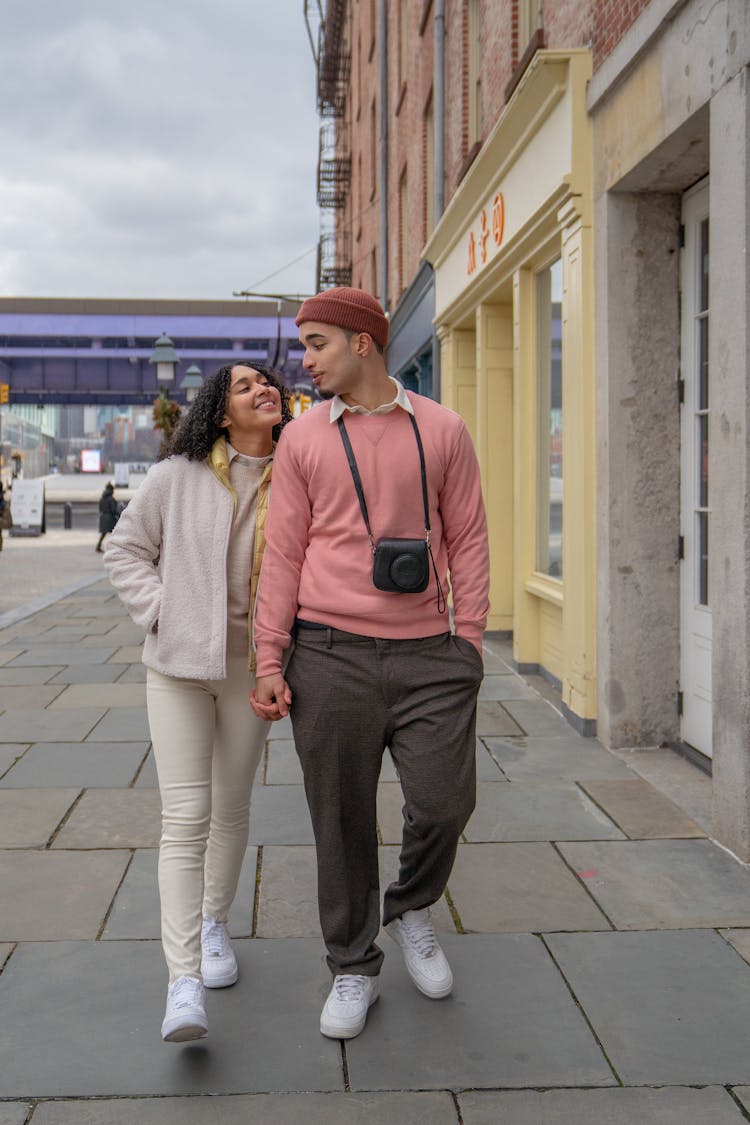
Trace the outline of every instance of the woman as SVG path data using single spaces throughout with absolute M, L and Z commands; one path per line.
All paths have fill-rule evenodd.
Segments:
M 110 481 L 102 492 L 99 502 L 99 539 L 95 549 L 98 553 L 102 551 L 102 544 L 106 535 L 114 530 L 119 516 L 119 510 L 117 502 L 114 498 L 114 486 Z
M 235 894 L 247 843 L 250 792 L 269 726 L 254 715 L 247 696 L 253 685 L 252 613 L 264 543 L 263 527 L 268 506 L 273 448 L 282 426 L 291 419 L 288 392 L 272 371 L 242 362 L 224 367 L 207 379 L 176 433 L 167 458 L 151 468 L 119 520 L 105 550 L 105 563 L 112 583 L 136 623 L 146 628 L 143 659 L 147 667 L 147 708 L 162 801 L 162 833 L 159 857 L 162 941 L 170 977 L 162 1037 L 179 1043 L 207 1035 L 204 987 L 225 987 L 237 981 L 237 963 L 228 937 L 227 916 Z

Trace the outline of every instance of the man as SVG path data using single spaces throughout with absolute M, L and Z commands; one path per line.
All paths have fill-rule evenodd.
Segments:
M 383 924 L 402 949 L 409 974 L 421 993 L 438 1000 L 452 991 L 452 971 L 435 937 L 428 907 L 444 893 L 459 838 L 475 805 L 475 701 L 483 672 L 481 642 L 488 609 L 488 555 L 486 525 L 477 460 L 462 418 L 431 400 L 409 392 L 388 375 L 384 357 L 389 325 L 379 301 L 361 290 L 339 286 L 304 301 L 296 320 L 305 350 L 303 364 L 326 401 L 309 410 L 284 432 L 276 453 L 266 550 L 256 608 L 257 681 L 252 701 L 257 714 L 272 721 L 290 713 L 316 840 L 320 921 L 334 983 L 321 1015 L 321 1033 L 334 1038 L 351 1038 L 363 1030 L 370 1005 L 376 1000 L 383 953 L 375 942 L 380 923 L 376 817 L 376 789 L 385 747 L 389 748 L 405 795 L 404 824 L 399 877 L 384 893 Z M 381 544 L 375 567 L 384 559 L 405 589 L 374 585 L 374 546 L 383 538 L 411 541 L 394 549 Z M 450 570 L 456 636 L 450 633 L 445 604 Z M 285 673 L 283 661 L 293 638 L 295 645 Z

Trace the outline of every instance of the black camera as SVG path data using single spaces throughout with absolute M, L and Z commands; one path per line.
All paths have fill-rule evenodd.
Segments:
M 426 589 L 429 581 L 429 558 L 427 540 L 397 539 L 382 539 L 377 542 L 374 555 L 373 580 L 375 587 L 381 590 L 399 593 L 421 593 Z

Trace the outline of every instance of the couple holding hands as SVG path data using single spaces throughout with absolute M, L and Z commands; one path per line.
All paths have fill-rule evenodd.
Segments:
M 475 703 L 483 672 L 481 644 L 488 608 L 488 544 L 478 462 L 461 417 L 389 378 L 384 357 L 389 323 L 377 299 L 361 290 L 340 286 L 304 301 L 297 318 L 306 369 L 324 400 L 290 424 L 289 395 L 277 373 L 247 360 L 223 367 L 206 381 L 178 429 L 167 457 L 151 469 L 121 517 L 104 551 L 109 578 L 135 622 L 144 627 L 148 715 L 162 803 L 159 873 L 163 946 L 170 977 L 162 1037 L 176 1043 L 207 1035 L 204 989 L 233 985 L 239 973 L 226 926 L 248 840 L 250 793 L 270 722 L 290 714 L 315 836 L 320 922 L 333 982 L 319 1021 L 322 1035 L 343 1039 L 360 1034 L 377 993 L 383 954 L 376 941 L 381 923 L 375 795 L 384 751 L 389 747 L 404 794 L 404 823 L 398 880 L 385 889 L 381 922 L 403 952 L 408 973 L 421 993 L 438 1000 L 452 991 L 452 971 L 435 937 L 429 909 L 446 888 L 460 835 L 475 805 Z M 448 575 L 454 610 L 454 634 L 447 617 Z

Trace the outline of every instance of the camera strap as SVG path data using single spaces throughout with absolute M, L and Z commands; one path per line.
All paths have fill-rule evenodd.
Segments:
M 414 432 L 420 459 L 421 480 L 425 527 L 425 540 L 435 576 L 438 590 L 438 611 L 444 612 L 445 604 L 437 570 L 431 548 L 431 534 L 428 495 L 424 451 L 418 426 L 414 415 L 407 412 Z M 338 419 L 337 423 L 358 498 L 361 511 L 368 534 L 371 550 L 374 556 L 376 548 L 370 524 L 367 506 L 356 460 L 342 415 Z

